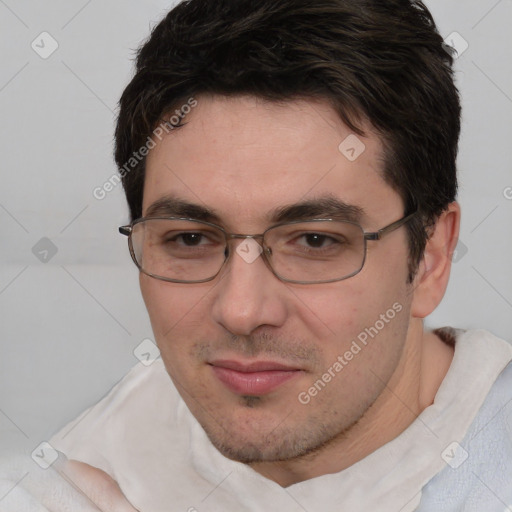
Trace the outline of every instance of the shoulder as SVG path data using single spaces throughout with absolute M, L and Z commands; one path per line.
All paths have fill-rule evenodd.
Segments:
M 108 461 L 111 453 L 120 448 L 122 443 L 128 443 L 128 437 L 147 436 L 148 424 L 156 431 L 164 427 L 168 430 L 177 424 L 182 401 L 167 372 L 161 359 L 157 359 L 148 367 L 140 363 L 135 366 L 97 403 L 86 410 L 74 420 L 65 426 L 49 440 L 51 446 L 67 455 L 66 457 L 84 461 L 110 473 L 111 468 Z
M 479 512 L 483 510 L 502 512 L 508 506 L 512 506 L 512 363 L 509 358 L 512 348 L 509 343 L 494 336 L 488 332 L 480 331 L 467 331 L 464 335 L 457 337 L 457 343 L 465 342 L 476 347 L 483 342 L 490 353 L 481 352 L 482 360 L 480 370 L 473 366 L 472 371 L 486 371 L 486 359 L 502 360 L 503 368 L 499 372 L 461 443 L 454 443 L 455 456 L 423 489 L 421 503 L 418 512 L 432 511 L 443 512 L 463 510 L 470 512 Z

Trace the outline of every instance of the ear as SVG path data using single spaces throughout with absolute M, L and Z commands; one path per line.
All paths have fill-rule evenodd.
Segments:
M 426 244 L 424 255 L 414 280 L 414 294 L 411 309 L 412 317 L 424 318 L 434 311 L 443 298 L 447 287 L 451 269 L 452 257 L 457 244 L 460 225 L 460 205 L 456 202 L 452 202 L 439 218 L 434 226 L 432 234 Z

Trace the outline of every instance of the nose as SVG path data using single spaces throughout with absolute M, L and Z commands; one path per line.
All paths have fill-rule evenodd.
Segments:
M 231 333 L 242 336 L 250 335 L 254 330 L 261 326 L 282 326 L 287 316 L 287 290 L 285 284 L 274 275 L 266 264 L 263 258 L 261 245 L 252 238 L 240 240 L 232 240 L 229 245 L 230 255 L 221 273 L 218 277 L 219 281 L 212 291 L 214 293 L 212 311 L 213 319 Z

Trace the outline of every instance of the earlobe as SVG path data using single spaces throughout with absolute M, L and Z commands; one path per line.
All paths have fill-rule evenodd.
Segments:
M 411 309 L 412 317 L 424 318 L 434 311 L 441 301 L 446 291 L 450 274 L 452 258 L 458 239 L 460 224 L 460 205 L 456 202 L 451 202 L 445 211 L 441 214 L 434 227 L 431 236 L 427 242 L 423 258 L 420 264 L 414 283 L 414 296 Z

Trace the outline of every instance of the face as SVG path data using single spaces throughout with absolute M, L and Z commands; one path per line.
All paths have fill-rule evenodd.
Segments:
M 402 357 L 410 316 L 410 290 L 407 281 L 407 245 L 405 228 L 400 228 L 377 242 L 369 241 L 366 262 L 361 272 L 346 280 L 323 284 L 295 284 L 279 281 L 260 256 L 250 263 L 235 251 L 244 240 L 230 240 L 231 257 L 214 280 L 205 283 L 183 284 L 164 282 L 140 273 L 140 285 L 163 361 L 179 392 L 216 447 L 226 456 L 244 462 L 290 460 L 316 451 L 345 434 L 365 415 L 396 371 Z M 368 129 L 366 137 L 358 137 L 366 148 L 355 160 L 346 156 L 338 147 L 351 133 L 327 104 L 320 101 L 295 101 L 280 105 L 249 97 L 197 97 L 198 104 L 186 118 L 186 125 L 164 137 L 148 155 L 143 204 L 143 215 L 161 198 L 174 198 L 215 212 L 217 223 L 230 233 L 259 234 L 273 224 L 272 213 L 278 208 L 329 197 L 362 209 L 360 223 L 366 231 L 375 231 L 403 216 L 403 206 L 398 194 L 382 180 L 382 148 L 379 138 Z

